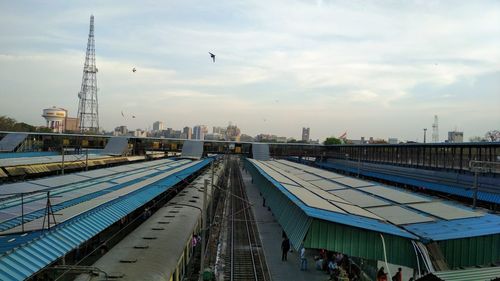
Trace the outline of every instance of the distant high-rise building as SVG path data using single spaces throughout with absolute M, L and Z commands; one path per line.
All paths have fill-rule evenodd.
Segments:
M 302 130 L 302 141 L 305 142 L 309 142 L 310 138 L 310 128 L 303 127 Z
M 224 140 L 224 136 L 218 133 L 206 133 L 204 139 L 207 140 L 216 140 L 221 141 L 219 140 Z
M 204 140 L 205 135 L 208 133 L 207 127 L 204 125 L 198 125 L 193 127 L 193 139 L 200 140 Z
M 144 130 L 140 129 L 136 129 L 133 133 L 133 136 L 136 137 L 147 137 L 147 132 Z
M 448 132 L 448 142 L 455 143 L 459 143 L 463 142 L 463 132 L 459 132 L 455 130 L 456 131 L 452 131 Z
M 286 137 L 277 137 L 276 140 L 278 143 L 286 143 L 287 139 Z
M 432 126 L 433 130 L 432 135 L 432 142 L 434 143 L 438 143 L 439 141 L 439 132 L 438 121 L 438 117 L 436 114 L 434 117 L 434 122 Z
M 237 125 L 233 125 L 230 123 L 227 128 L 225 133 L 226 137 L 225 139 L 227 140 L 234 141 L 239 141 L 239 137 L 241 132 Z
M 160 131 L 164 130 L 164 123 L 160 121 L 157 121 L 153 123 L 153 131 Z
M 225 135 L 226 133 L 226 129 L 227 128 L 223 127 L 214 126 L 212 132 L 213 133 L 222 134 L 220 135 Z
M 388 143 L 391 144 L 398 144 L 398 138 L 388 138 Z
M 113 135 L 118 136 L 124 135 L 128 134 L 128 131 L 127 126 L 119 126 L 114 129 Z
M 252 136 L 244 134 L 243 133 L 240 137 L 240 141 L 243 142 L 253 142 L 254 140 L 254 138 Z
M 192 129 L 189 127 L 187 126 L 183 128 L 183 134 L 185 137 L 185 139 L 191 139 L 192 137 Z

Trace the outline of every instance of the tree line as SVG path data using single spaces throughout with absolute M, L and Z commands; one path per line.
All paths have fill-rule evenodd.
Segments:
M 0 116 L 0 131 L 6 131 L 27 132 L 51 132 L 50 128 L 40 127 L 35 126 L 22 122 L 17 122 L 17 120 L 16 119 L 5 116 Z

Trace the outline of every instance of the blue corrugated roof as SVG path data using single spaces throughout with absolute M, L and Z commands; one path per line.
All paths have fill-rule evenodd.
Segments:
M 422 223 L 408 224 L 401 227 L 420 237 L 425 240 L 432 240 L 436 241 L 488 235 L 496 234 L 500 234 L 500 216 L 492 214 L 485 214 L 484 216 L 450 220 L 437 219 L 436 221 Z M 364 171 L 362 171 L 363 174 L 378 178 L 382 178 L 390 180 L 394 180 L 392 176 Z M 460 191 L 460 195 L 470 197 L 472 192 L 471 190 L 456 189 L 456 191 Z M 447 201 L 447 203 L 456 207 L 470 210 L 470 208 L 455 203 L 451 201 Z M 448 189 L 437 189 L 444 185 L 442 185 L 431 183 L 426 183 L 434 186 L 436 190 L 447 192 Z M 322 164 L 322 166 L 331 166 L 331 163 Z M 409 181 L 415 181 L 417 180 L 408 179 L 408 184 L 413 184 Z M 349 167 L 345 166 L 346 171 L 351 168 Z M 357 172 L 357 170 L 353 171 L 350 172 Z M 417 186 L 423 186 L 418 184 L 417 184 Z
M 413 239 L 418 239 L 418 237 L 403 229 L 397 227 L 391 224 L 372 219 L 351 214 L 343 214 L 310 207 L 306 205 L 292 194 L 277 181 L 252 162 L 252 166 L 256 167 L 259 172 L 271 182 L 293 202 L 303 210 L 308 216 L 333 222 L 352 226 L 375 231 L 381 232 Z
M 484 216 L 471 218 L 452 220 L 448 221 L 444 220 L 433 222 L 412 224 L 410 225 L 406 225 L 405 228 L 423 238 L 436 241 L 462 238 L 489 235 L 500 233 L 500 216 L 491 214 L 485 214 Z
M 196 171 L 207 165 L 212 159 L 206 159 L 186 169 L 173 174 L 166 178 L 144 187 L 132 193 L 116 199 L 110 202 L 89 211 L 70 220 L 64 222 L 54 227 L 49 231 L 43 232 L 41 236 L 0 256 L 0 280 L 24 280 L 72 250 L 125 216 L 151 200 L 166 190 L 184 179 Z
M 472 198 L 474 192 L 470 189 L 466 189 L 459 186 L 455 186 L 447 184 L 442 184 L 434 182 L 415 179 L 402 176 L 398 176 L 370 171 L 368 171 L 365 169 L 360 169 L 360 174 L 367 176 L 386 180 L 399 183 L 422 187 L 441 192 L 460 196 L 468 198 Z M 494 193 L 478 190 L 478 199 L 486 202 L 490 202 L 500 204 L 500 193 Z M 317 165 L 321 167 L 338 169 L 346 171 L 353 173 L 357 173 L 358 169 L 354 167 L 350 167 L 346 165 L 329 163 L 319 162 Z

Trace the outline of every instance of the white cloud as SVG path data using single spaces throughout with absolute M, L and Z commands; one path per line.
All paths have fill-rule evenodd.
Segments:
M 75 113 L 83 63 L 89 13 L 96 15 L 96 43 L 101 120 L 106 129 L 125 123 L 133 127 L 146 127 L 155 120 L 164 120 L 173 127 L 203 123 L 211 125 L 224 124 L 230 120 L 237 122 L 246 133 L 256 134 L 262 131 L 298 137 L 302 125 L 312 126 L 312 135 L 322 138 L 348 130 L 350 136 L 396 137 L 414 139 L 420 135 L 420 127 L 429 126 L 435 113 L 475 134 L 489 129 L 500 121 L 498 114 L 482 114 L 482 110 L 469 110 L 470 106 L 491 109 L 492 101 L 482 97 L 483 92 L 473 93 L 478 99 L 472 102 L 444 89 L 465 82 L 474 89 L 482 76 L 500 72 L 500 5 L 495 1 L 460 1 L 452 3 L 437 1 L 374 2 L 370 1 L 276 1 L 217 2 L 210 5 L 195 1 L 176 3 L 73 3 L 67 7 L 49 5 L 32 10 L 13 4 L 1 14 L 0 24 L 4 30 L 0 36 L 0 113 L 34 123 L 41 123 L 40 110 L 46 106 L 56 105 L 70 108 Z M 138 115 L 135 120 L 122 120 L 120 109 Z M 491 84 L 486 92 L 500 93 L 499 84 Z M 207 51 L 217 53 L 217 63 L 211 63 Z M 468 120 L 481 120 L 478 125 Z M 136 73 L 131 72 L 132 67 L 138 68 Z

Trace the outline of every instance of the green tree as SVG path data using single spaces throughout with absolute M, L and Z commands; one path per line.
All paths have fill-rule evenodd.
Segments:
M 330 138 L 326 138 L 326 140 L 322 143 L 325 145 L 335 145 L 342 144 L 342 141 L 340 139 L 333 137 L 328 137 Z
M 15 119 L 5 116 L 0 116 L 0 131 L 6 131 L 27 132 L 51 132 L 51 130 L 47 128 L 41 128 L 33 126 L 23 122 L 19 122 L 19 124 Z

